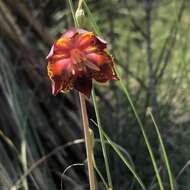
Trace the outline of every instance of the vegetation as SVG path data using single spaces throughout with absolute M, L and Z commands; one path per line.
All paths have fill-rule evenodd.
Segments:
M 86 101 L 90 127 L 94 134 L 94 165 L 96 173 L 97 186 L 102 190 L 113 186 L 113 190 L 159 190 L 190 190 L 190 151 L 189 129 L 190 119 L 190 98 L 190 69 L 189 60 L 190 18 L 189 14 L 190 4 L 189 0 L 96 0 L 81 1 L 73 0 L 46 1 L 38 0 L 1 0 L 0 5 L 0 107 L 0 190 L 14 190 L 21 189 L 26 190 L 89 189 L 88 174 L 78 94 L 75 90 L 65 94 L 51 95 L 51 85 L 47 75 L 47 63 L 45 59 L 54 40 L 69 28 L 74 27 L 75 18 L 74 14 L 80 1 L 85 14 L 82 27 L 95 33 L 108 41 L 108 48 L 113 55 L 119 80 L 102 85 L 95 83 L 91 98 Z

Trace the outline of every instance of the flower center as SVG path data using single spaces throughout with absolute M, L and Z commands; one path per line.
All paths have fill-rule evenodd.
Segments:
M 85 59 L 85 58 L 83 54 L 79 49 L 75 48 L 73 49 L 71 49 L 70 52 L 70 56 L 73 64 L 72 65 L 72 74 L 75 75 L 77 73 L 79 73 L 83 71 L 84 72 L 86 72 L 86 68 L 84 64 L 83 63 Z
M 74 50 L 73 48 L 70 52 L 70 55 L 73 63 L 75 64 L 79 64 L 82 60 L 82 55 L 80 50 L 76 48 Z

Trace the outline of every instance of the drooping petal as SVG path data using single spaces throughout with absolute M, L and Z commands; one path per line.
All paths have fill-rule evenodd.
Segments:
M 112 60 L 112 59 L 110 55 L 109 55 L 105 52 L 100 52 L 96 53 L 90 53 L 86 55 L 87 60 L 88 60 L 94 63 L 98 66 L 99 66 L 104 63 L 107 62 L 113 61 Z
M 94 63 L 99 67 L 99 71 L 90 72 L 92 72 L 92 76 L 96 81 L 101 82 L 103 83 L 108 81 L 109 80 L 116 80 L 117 78 L 117 76 L 114 68 L 113 61 L 111 56 L 105 52 L 101 52 L 99 53 L 92 53 L 87 55 L 88 60 L 93 62 Z
M 97 40 L 101 43 L 105 45 L 107 45 L 107 42 L 105 40 L 98 36 L 96 36 Z
M 72 75 L 72 66 L 71 61 L 68 57 L 68 59 L 60 59 L 60 60 L 53 63 L 51 62 L 48 63 L 48 73 L 50 80 L 51 78 L 52 84 L 52 94 L 55 95 L 59 92 L 62 91 L 66 91 L 71 88 L 70 83 L 71 85 Z
M 63 54 L 55 54 L 49 58 L 49 62 L 55 63 L 56 62 L 62 59 L 66 59 L 69 57 L 67 55 Z
M 77 39 L 76 40 L 76 44 L 78 47 L 78 48 L 82 50 L 90 46 L 94 46 L 96 42 L 96 38 L 92 32 L 85 32 L 85 33 L 78 35 Z
M 90 61 L 87 60 L 82 63 L 89 69 L 96 71 L 100 71 L 100 68 L 94 63 Z
M 77 34 L 81 34 L 87 32 L 86 30 L 76 28 L 72 28 L 68 30 L 62 35 L 62 37 L 67 38 L 72 38 Z
M 61 38 L 57 40 L 54 45 L 54 54 L 61 54 L 65 56 L 65 57 L 69 57 L 69 52 L 72 47 L 72 40 L 68 38 Z
M 49 74 L 49 78 L 51 79 L 52 83 L 52 93 L 53 95 L 57 95 L 60 92 L 65 92 L 73 88 L 73 80 L 75 77 L 76 76 L 72 75 L 72 72 L 65 70 L 67 71 L 65 71 L 60 75 L 53 75 Z
M 61 37 L 62 38 L 71 38 L 78 33 L 78 30 L 76 28 L 72 28 L 68 30 L 64 33 L 63 34 Z
M 101 38 L 100 37 L 96 37 L 96 45 L 98 48 L 98 50 L 102 50 L 106 49 L 107 45 L 107 42 Z
M 88 97 L 90 97 L 92 86 L 92 79 L 84 75 L 85 76 L 79 76 L 74 80 L 73 84 L 73 88 L 84 94 Z
M 53 77 L 51 78 L 52 86 L 52 93 L 53 95 L 57 95 L 61 90 L 62 86 L 62 78 L 59 76 L 55 77 Z
M 78 35 L 75 44 L 76 42 L 76 46 L 78 46 L 78 48 L 82 51 L 87 52 L 85 53 L 96 52 L 97 50 L 100 51 L 101 51 L 105 49 L 107 44 L 106 43 L 105 41 L 100 38 L 95 36 L 92 32 L 85 32 L 85 33 Z
M 46 59 L 50 59 L 52 57 L 54 53 L 54 45 L 53 45 L 50 50 L 49 54 L 47 55 Z
M 65 92 L 71 89 L 72 89 L 72 76 L 69 77 L 65 75 L 61 75 L 63 76 L 54 76 L 50 78 L 52 82 L 52 94 L 55 95 L 56 95 L 60 92 Z
M 92 76 L 97 82 L 105 83 L 106 82 L 109 80 L 117 80 L 118 78 L 116 74 L 112 64 L 110 63 L 105 63 L 101 65 L 100 70 L 101 71 L 95 72 L 93 73 Z
M 61 59 L 57 61 L 53 62 L 49 62 L 48 65 L 48 74 L 52 76 L 53 74 L 53 76 L 56 75 L 60 75 L 65 71 L 70 69 L 71 65 L 72 65 L 71 60 L 70 58 L 64 58 L 66 59 Z

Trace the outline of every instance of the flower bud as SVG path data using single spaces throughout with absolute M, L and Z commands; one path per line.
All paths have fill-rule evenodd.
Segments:
M 77 9 L 75 13 L 75 16 L 78 23 L 80 27 L 83 26 L 85 18 L 84 10 L 82 9 Z

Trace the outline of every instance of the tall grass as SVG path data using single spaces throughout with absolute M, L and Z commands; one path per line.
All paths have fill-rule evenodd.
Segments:
M 143 125 L 137 112 L 133 102 L 126 87 L 123 82 L 119 73 L 117 69 L 117 74 L 119 78 L 120 82 L 120 86 L 131 106 L 138 123 L 140 127 L 148 150 L 151 158 L 152 164 L 154 168 L 158 182 L 160 190 L 162 190 L 164 189 L 163 182 L 161 178 L 157 164 L 153 153 L 152 148 L 150 144 Z M 161 144 L 161 149 L 164 154 L 164 159 L 169 176 L 170 182 L 170 186 L 172 190 L 174 189 L 174 185 L 173 183 L 172 176 L 168 161 L 165 149 L 162 142 L 160 133 L 159 132 L 157 125 L 155 125 L 155 120 L 154 120 L 152 115 L 151 114 L 152 121 L 153 119 L 154 124 L 159 140 L 160 146 Z M 142 189 L 145 189 L 145 187 L 137 176 L 136 172 L 135 172 L 132 170 L 130 164 L 129 166 L 125 159 L 120 153 L 114 145 L 106 135 L 108 142 L 110 142 L 116 152 L 122 159 L 126 164 L 127 166 L 132 172 L 139 183 L 141 185 Z M 90 24 L 91 22 L 92 24 L 92 26 L 97 35 L 100 34 L 98 27 L 93 18 L 92 14 L 89 9 L 86 3 L 87 2 L 84 2 L 84 6 L 88 16 Z M 96 112 L 96 116 L 98 120 L 98 123 L 100 131 L 101 131 L 100 120 L 100 114 L 97 107 L 97 103 L 96 103 L 94 91 L 93 92 L 93 101 L 95 108 Z

